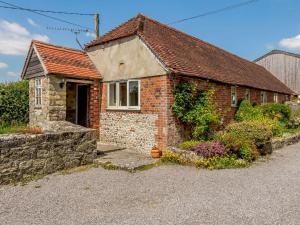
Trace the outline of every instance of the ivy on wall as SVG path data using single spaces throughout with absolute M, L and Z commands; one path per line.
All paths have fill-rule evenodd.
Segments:
M 28 81 L 17 81 L 19 82 L 0 83 L 0 127 L 24 124 L 28 123 L 29 119 L 29 85 Z
M 220 123 L 220 117 L 216 108 L 213 102 L 214 89 L 206 91 L 201 90 L 197 90 L 193 85 L 185 81 L 178 84 L 175 90 L 174 103 L 172 108 L 174 114 L 179 120 L 188 125 L 191 126 L 192 134 L 193 138 L 199 140 L 206 140 L 211 137 L 215 127 Z

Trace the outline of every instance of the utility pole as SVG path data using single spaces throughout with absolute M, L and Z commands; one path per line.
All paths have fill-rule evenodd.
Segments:
M 100 37 L 99 30 L 99 13 L 96 13 L 95 16 L 95 30 L 96 38 L 98 39 Z

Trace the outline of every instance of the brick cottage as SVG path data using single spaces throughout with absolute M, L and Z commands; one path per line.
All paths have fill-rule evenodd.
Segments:
M 255 64 L 182 32 L 140 14 L 99 38 L 87 44 L 84 51 L 75 50 L 35 41 L 31 44 L 22 74 L 22 78 L 30 80 L 30 124 L 39 125 L 45 120 L 65 120 L 88 127 L 98 129 L 100 141 L 106 143 L 111 143 L 136 149 L 147 153 L 155 145 L 162 149 L 176 144 L 184 139 L 184 130 L 181 125 L 172 114 L 172 106 L 174 98 L 174 89 L 178 83 L 184 80 L 196 84 L 198 88 L 205 90 L 211 88 L 215 89 L 214 101 L 222 114 L 222 121 L 226 124 L 232 119 L 236 110 L 238 100 L 247 99 L 258 104 L 268 102 L 283 102 L 289 99 L 292 91 L 261 66 Z

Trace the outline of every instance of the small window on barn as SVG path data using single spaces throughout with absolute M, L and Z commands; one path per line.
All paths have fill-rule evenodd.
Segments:
M 267 93 L 265 91 L 261 91 L 261 102 L 262 104 L 267 103 Z
M 39 107 L 42 105 L 42 83 L 41 78 L 36 78 L 35 81 L 35 104 L 38 108 Z
M 129 81 L 129 106 L 131 106 L 135 107 L 139 106 L 139 81 Z
M 274 93 L 273 97 L 273 101 L 274 103 L 278 103 L 278 93 Z
M 110 83 L 109 82 L 108 95 L 108 109 L 139 110 L 140 108 L 140 81 L 138 80 L 129 80 L 125 81 L 121 81 Z
M 232 86 L 231 89 L 231 105 L 232 107 L 236 107 L 237 105 L 237 88 L 234 86 Z
M 245 100 L 251 101 L 250 100 L 251 96 L 250 95 L 250 89 L 246 89 L 245 92 Z
M 116 106 L 116 99 L 117 95 L 116 97 L 117 90 L 116 85 L 117 87 L 116 83 L 111 83 L 107 86 L 109 87 L 108 90 L 108 106 L 112 107 L 115 106 Z

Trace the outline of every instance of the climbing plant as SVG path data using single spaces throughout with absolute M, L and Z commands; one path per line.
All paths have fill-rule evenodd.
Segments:
M 213 102 L 214 89 L 212 89 L 205 91 L 201 90 L 197 90 L 193 85 L 187 82 L 180 82 L 177 86 L 175 90 L 175 97 L 173 107 L 172 107 L 174 115 L 180 120 L 191 127 L 192 135 L 194 139 L 201 140 L 206 140 L 210 138 L 214 130 L 214 127 L 220 123 L 220 117 L 216 108 Z

